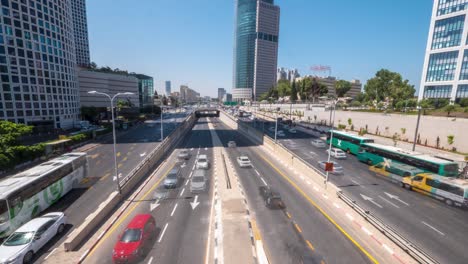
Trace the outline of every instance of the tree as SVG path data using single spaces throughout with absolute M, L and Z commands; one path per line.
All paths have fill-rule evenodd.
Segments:
M 462 98 L 459 103 L 461 107 L 468 107 L 468 98 Z
M 23 124 L 10 122 L 8 121 L 0 121 L 0 151 L 3 152 L 9 147 L 20 144 L 19 143 L 18 141 L 21 136 L 28 134 L 32 132 L 32 126 L 28 126 Z
M 350 118 L 349 117 L 347 121 L 349 126 L 353 125 L 352 124 L 352 119 Z
M 367 99 L 367 97 L 365 93 L 360 92 L 354 97 L 354 101 L 360 102 L 362 103 L 366 101 Z
M 431 101 L 427 99 L 425 99 L 421 100 L 418 104 L 422 109 L 423 111 L 423 115 L 427 114 L 426 113 L 426 110 L 433 107 L 433 105 Z
M 344 95 L 352 88 L 351 83 L 345 80 L 340 80 L 335 83 L 335 88 L 337 97 L 344 97 Z
M 328 89 L 327 86 L 322 83 L 319 82 L 316 77 L 312 78 L 308 77 L 303 80 L 310 79 L 310 80 L 307 84 L 306 88 L 307 98 L 312 98 L 313 102 L 315 102 L 315 99 L 328 93 Z
M 278 96 L 281 97 L 289 96 L 291 93 L 291 85 L 289 81 L 287 80 L 280 80 L 277 85 Z
M 402 76 L 398 73 L 390 71 L 386 69 L 381 69 L 376 73 L 375 77 L 368 80 L 364 88 L 366 94 L 369 99 L 374 100 L 378 102 L 385 100 L 388 98 L 391 102 L 393 107 L 402 98 L 411 98 L 414 96 L 415 90 L 413 85 L 410 85 L 408 80 L 403 80 Z
M 444 108 L 444 111 L 447 112 L 447 116 L 450 116 L 450 113 L 456 110 L 459 106 L 455 104 L 448 104 L 450 105 L 446 105 Z
M 294 79 L 291 87 L 290 100 L 292 101 L 296 101 L 298 97 L 297 96 L 297 92 L 298 94 L 296 87 L 296 83 Z
M 454 143 L 454 135 L 448 135 L 447 138 L 447 142 L 450 146 L 451 145 Z

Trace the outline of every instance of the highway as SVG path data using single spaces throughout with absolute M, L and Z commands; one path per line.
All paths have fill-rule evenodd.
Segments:
M 261 232 L 270 263 L 300 263 L 301 259 L 306 256 L 312 257 L 315 263 L 321 263 L 322 259 L 326 263 L 370 263 L 369 259 L 342 234 L 289 183 L 284 179 L 285 175 L 281 175 L 279 170 L 271 165 L 275 163 L 269 160 L 267 156 L 260 154 L 253 149 L 258 147 L 252 144 L 237 133 L 220 122 L 216 130 L 226 148 L 227 142 L 234 139 L 238 147 L 226 149 L 245 190 L 247 198 Z M 259 194 L 259 186 L 269 186 L 280 193 L 286 205 L 289 216 L 281 210 L 268 209 L 263 199 Z M 251 161 L 254 168 L 240 168 L 236 160 L 241 153 L 247 155 Z M 298 230 L 292 225 L 296 222 Z
M 208 238 L 208 227 L 210 214 L 212 191 L 212 183 L 206 191 L 199 194 L 192 194 L 189 189 L 191 177 L 195 167 L 195 159 L 197 154 L 206 154 L 212 165 L 213 156 L 211 135 L 205 119 L 199 119 L 181 147 L 176 149 L 167 161 L 166 165 L 161 169 L 143 190 L 129 210 L 117 222 L 89 254 L 84 263 L 112 263 L 112 251 L 118 237 L 136 214 L 152 214 L 155 219 L 158 230 L 154 237 L 153 246 L 144 255 L 141 263 L 204 263 L 206 248 L 206 242 Z M 168 190 L 162 185 L 162 181 L 172 167 L 180 166 L 183 178 L 177 188 Z M 180 162 L 175 155 L 182 149 L 190 150 L 191 157 L 188 161 Z M 212 167 L 207 172 L 208 179 L 212 179 Z M 161 195 L 167 198 L 159 199 L 153 198 Z
M 441 202 L 414 192 L 408 191 L 385 179 L 374 175 L 369 171 L 367 165 L 359 162 L 352 154 L 345 160 L 336 160 L 344 169 L 344 175 L 330 175 L 330 180 L 364 208 L 370 211 L 383 220 L 413 242 L 417 244 L 442 263 L 467 263 L 468 259 L 466 252 L 466 238 L 468 234 L 468 211 L 458 208 L 450 207 Z M 322 160 L 327 160 L 328 156 L 325 149 L 317 148 L 309 143 L 314 137 L 306 129 L 298 128 L 296 134 L 291 133 L 279 126 L 285 133 L 286 137 L 278 137 L 278 142 L 314 167 L 318 168 L 317 161 Z M 264 126 L 268 136 L 274 139 L 274 133 L 267 129 L 275 126 L 274 122 L 266 122 Z
M 40 263 L 49 252 L 60 245 L 71 231 L 82 223 L 86 217 L 96 209 L 102 201 L 106 199 L 111 192 L 117 189 L 116 180 L 114 176 L 114 167 L 112 137 L 104 142 L 99 144 L 94 148 L 87 151 L 89 167 L 88 178 L 81 183 L 81 188 L 74 189 L 45 212 L 58 211 L 63 211 L 67 215 L 68 223 L 66 231 L 67 233 L 49 243 L 35 255 L 35 262 Z M 158 124 L 152 128 L 145 125 L 140 125 L 120 134 L 117 140 L 117 159 L 120 176 L 126 175 L 155 148 L 160 142 L 160 125 Z M 163 115 L 164 121 L 164 138 L 168 135 L 184 120 L 188 113 L 184 112 L 181 113 L 166 113 Z

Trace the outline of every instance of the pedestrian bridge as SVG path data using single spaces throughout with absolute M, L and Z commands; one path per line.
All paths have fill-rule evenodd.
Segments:
M 197 118 L 202 117 L 219 117 L 220 111 L 216 108 L 199 108 L 195 110 L 195 115 Z

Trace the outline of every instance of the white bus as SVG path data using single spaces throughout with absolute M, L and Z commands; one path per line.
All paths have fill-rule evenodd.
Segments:
M 0 180 L 0 239 L 7 236 L 24 223 L 33 218 L 53 204 L 79 184 L 83 178 L 87 176 L 88 169 L 88 165 L 86 153 L 77 153 L 69 153 L 43 163 L 30 169 Z

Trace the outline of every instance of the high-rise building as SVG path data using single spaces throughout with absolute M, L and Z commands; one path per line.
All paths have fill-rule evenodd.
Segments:
M 432 15 L 430 26 L 422 75 L 419 93 L 419 100 L 426 98 L 444 98 L 449 99 L 453 102 L 457 102 L 462 98 L 468 97 L 468 4 L 468 0 L 434 0 Z
M 88 67 L 90 64 L 90 54 L 89 49 L 88 30 L 87 25 L 86 4 L 86 0 L 71 0 L 72 13 L 73 23 L 74 37 L 76 57 L 76 61 L 79 66 Z
M 228 93 L 226 93 L 223 97 L 222 102 L 232 102 L 232 94 Z
M 271 88 L 276 82 L 276 77 L 278 50 L 278 40 L 279 28 L 280 8 L 274 4 L 274 0 L 237 0 L 236 5 L 236 15 L 234 61 L 233 96 L 234 100 L 239 101 L 256 99 Z
M 170 96 L 171 94 L 171 81 L 165 81 L 165 90 L 166 96 Z
M 226 90 L 223 88 L 218 88 L 218 95 L 217 99 L 218 97 L 218 102 L 221 102 L 224 95 L 225 93 L 226 95 Z
M 277 73 L 276 78 L 277 76 L 277 82 L 279 82 L 281 80 L 287 80 L 287 73 L 285 69 L 285 68 L 282 67 L 277 69 Z
M 154 90 L 154 84 L 153 77 L 142 74 L 132 74 L 132 76 L 136 77 L 138 80 L 138 89 L 139 103 L 140 107 L 150 106 L 154 104 L 152 99 L 155 93 Z
M 72 0 L 59 1 L 54 0 L 30 1 L 26 4 L 22 1 L 1 0 L 0 25 L 0 119 L 32 125 L 53 126 L 57 128 L 71 128 L 79 117 L 80 110 L 77 78 L 75 46 L 73 25 Z
M 186 85 L 181 85 L 180 88 L 180 97 L 182 102 L 187 103 L 193 103 L 198 102 L 200 94 L 195 91 L 192 89 L 191 89 Z

